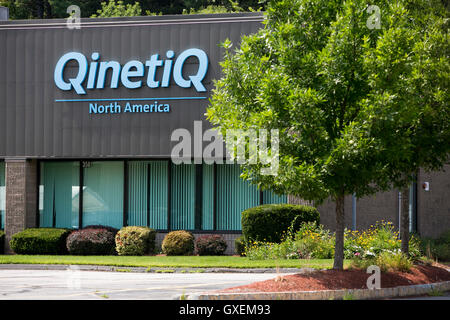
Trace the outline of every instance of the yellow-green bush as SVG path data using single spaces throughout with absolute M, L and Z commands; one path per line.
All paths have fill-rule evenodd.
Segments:
M 119 255 L 132 255 L 139 256 L 147 254 L 153 253 L 155 246 L 155 242 L 156 230 L 147 227 L 137 226 L 127 226 L 119 230 L 115 237 L 116 250 Z
M 162 243 L 162 250 L 164 254 L 171 255 L 189 255 L 193 254 L 194 248 L 194 236 L 188 231 L 181 230 L 179 231 L 173 231 L 168 233 L 165 237 Z
M 362 269 L 367 269 L 371 265 L 375 265 L 379 267 L 382 272 L 393 271 L 408 272 L 413 265 L 413 261 L 404 254 L 400 252 L 383 251 L 375 257 L 369 258 L 356 258 L 352 259 L 351 266 L 355 268 Z
M 401 241 L 398 238 L 398 233 L 391 222 L 386 222 L 382 221 L 371 226 L 368 230 L 358 231 L 345 230 L 344 251 L 345 258 L 354 260 L 354 266 L 363 268 L 372 264 L 380 264 L 380 268 L 384 270 L 398 270 L 403 271 L 409 270 L 413 260 L 420 258 L 420 248 L 416 237 L 412 235 L 409 242 L 410 254 L 410 258 L 400 254 Z M 294 234 L 291 227 L 284 235 L 282 243 L 275 243 L 264 241 L 251 241 L 246 243 L 245 250 L 245 254 L 250 260 L 267 259 L 330 259 L 334 257 L 335 234 L 314 222 L 307 222 L 302 224 L 299 230 Z

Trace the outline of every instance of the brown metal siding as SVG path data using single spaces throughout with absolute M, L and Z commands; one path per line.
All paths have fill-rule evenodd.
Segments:
M 0 23 L 0 158 L 14 157 L 41 158 L 105 158 L 128 157 L 169 157 L 171 148 L 170 135 L 175 128 L 186 128 L 193 132 L 193 120 L 205 120 L 204 114 L 209 100 L 194 100 L 170 101 L 171 113 L 121 114 L 89 114 L 89 102 L 55 102 L 56 99 L 135 98 L 195 96 L 209 96 L 213 86 L 213 80 L 220 76 L 219 62 L 223 56 L 223 51 L 218 45 L 228 37 L 237 45 L 241 35 L 257 31 L 262 26 L 260 14 L 207 16 L 201 19 L 190 16 L 181 16 L 164 19 L 159 17 L 145 19 L 107 19 L 104 23 L 118 24 L 105 26 L 95 23 L 103 20 L 85 20 L 80 30 L 70 30 L 63 24 L 50 20 L 38 22 L 29 21 L 6 23 Z M 149 59 L 151 54 L 159 53 L 163 59 L 167 50 L 175 50 L 176 56 L 187 48 L 200 48 L 207 53 L 209 60 L 208 72 L 203 82 L 207 89 L 207 93 L 199 93 L 193 88 L 179 88 L 171 78 L 170 88 L 149 89 L 144 83 L 141 88 L 132 90 L 124 87 L 87 90 L 87 95 L 78 95 L 73 91 L 62 91 L 54 85 L 53 74 L 56 63 L 63 54 L 73 51 L 81 52 L 90 60 L 91 52 L 100 52 L 100 61 L 117 60 L 123 66 L 127 61 L 136 60 L 143 62 Z M 196 65 L 186 65 L 186 74 Z M 210 126 L 204 121 L 204 130 Z M 161 69 L 156 78 L 163 76 Z M 145 83 L 147 71 L 143 79 Z

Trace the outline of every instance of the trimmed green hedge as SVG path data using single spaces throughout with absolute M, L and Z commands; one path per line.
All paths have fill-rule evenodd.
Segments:
M 5 238 L 5 232 L 2 230 L 0 230 L 0 254 L 4 254 L 4 250 Z
M 303 222 L 314 222 L 320 223 L 320 216 L 318 210 L 314 207 L 301 205 L 283 204 L 267 204 L 247 209 L 242 212 L 242 229 L 243 235 L 246 241 L 262 241 L 279 243 L 282 239 L 283 235 L 295 220 L 293 227 L 294 232 L 298 230 Z
M 68 229 L 48 228 L 30 228 L 13 235 L 9 243 L 12 250 L 17 254 L 36 254 L 59 255 L 67 253 L 66 244 L 66 237 L 72 232 Z
M 155 244 L 156 230 L 147 227 L 137 226 L 127 226 L 119 230 L 115 237 L 116 250 L 119 255 L 137 255 L 141 256 L 146 254 L 153 253 L 155 248 Z

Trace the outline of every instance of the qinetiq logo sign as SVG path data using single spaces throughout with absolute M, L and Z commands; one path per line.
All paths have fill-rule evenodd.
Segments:
M 77 52 L 70 52 L 63 55 L 57 63 L 54 72 L 54 81 L 57 87 L 62 90 L 67 91 L 74 89 L 77 94 L 82 95 L 87 94 L 83 84 L 87 76 L 86 89 L 103 89 L 105 85 L 106 72 L 110 69 L 112 70 L 112 76 L 110 86 L 112 88 L 118 88 L 119 80 L 125 88 L 134 89 L 142 87 L 144 81 L 149 88 L 168 87 L 170 82 L 170 77 L 172 74 L 174 80 L 177 85 L 183 88 L 189 88 L 193 85 L 198 92 L 205 92 L 206 90 L 202 82 L 207 72 L 208 66 L 208 58 L 205 52 L 200 49 L 193 48 L 184 51 L 177 57 L 172 69 L 173 59 L 175 55 L 174 51 L 170 50 L 166 52 L 167 60 L 159 60 L 159 54 L 153 54 L 145 63 L 135 60 L 129 61 L 122 66 L 118 61 L 105 61 L 99 62 L 100 54 L 97 52 L 92 53 L 90 65 L 84 54 Z M 182 74 L 183 67 L 186 61 L 190 57 L 196 57 L 200 63 L 196 74 L 189 76 L 189 79 L 185 79 Z M 78 72 L 76 77 L 65 80 L 63 76 L 66 64 L 72 60 L 78 62 Z M 161 81 L 155 79 L 156 71 L 158 67 L 164 67 L 163 74 Z M 147 73 L 146 82 L 144 77 L 147 66 Z

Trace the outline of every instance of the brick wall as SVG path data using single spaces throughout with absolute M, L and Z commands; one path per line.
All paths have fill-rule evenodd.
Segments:
M 356 200 L 356 230 L 363 230 L 367 229 L 378 221 L 384 220 L 392 222 L 397 229 L 398 227 L 398 191 L 396 190 L 385 192 L 380 192 L 374 195 L 361 198 Z M 331 230 L 335 230 L 335 202 L 328 198 L 323 204 L 317 206 L 320 214 L 321 223 L 327 228 Z M 345 199 L 344 209 L 345 211 L 345 228 L 352 229 L 352 197 L 348 195 Z
M 417 213 L 417 226 L 420 236 L 436 238 L 444 232 L 450 229 L 450 164 L 444 165 L 444 170 L 439 172 L 434 172 L 428 173 L 422 170 L 420 171 L 418 176 L 417 199 L 418 204 Z M 429 182 L 429 191 L 425 191 L 422 187 L 423 182 Z
M 450 164 L 446 164 L 443 171 L 435 172 L 427 172 L 420 170 L 417 181 L 417 230 L 420 236 L 436 238 L 444 232 L 450 229 Z M 398 190 L 393 190 L 386 192 L 381 192 L 374 195 L 357 199 L 356 206 L 356 227 L 360 230 L 366 229 L 376 222 L 381 220 L 390 221 L 394 224 L 395 228 L 399 228 L 399 218 L 398 213 L 399 207 Z M 317 205 L 320 215 L 321 223 L 327 228 L 331 230 L 335 230 L 335 203 L 328 199 L 321 204 Z M 352 226 L 352 197 L 348 195 L 345 199 L 345 226 L 350 229 Z M 289 203 L 295 203 L 304 204 L 295 197 L 288 197 Z M 429 182 L 430 190 L 426 192 L 422 187 L 423 182 Z
M 37 189 L 37 162 L 24 160 L 7 160 L 5 173 L 6 182 L 5 234 L 6 232 L 5 253 L 11 253 L 9 242 L 13 234 L 21 231 L 27 228 L 36 227 Z

